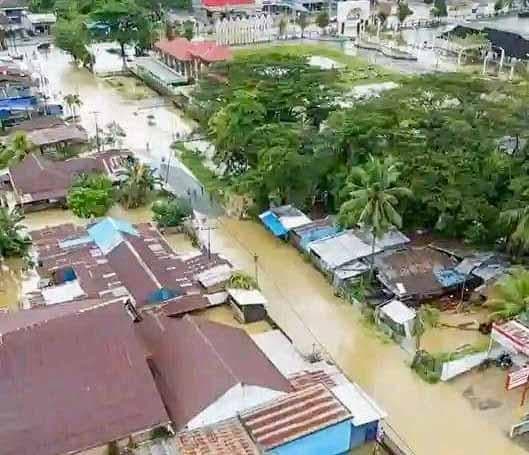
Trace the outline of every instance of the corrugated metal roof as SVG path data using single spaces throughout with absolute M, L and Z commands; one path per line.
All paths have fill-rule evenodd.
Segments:
M 232 289 L 227 289 L 228 293 L 233 300 L 239 305 L 243 306 L 248 305 L 266 305 L 267 301 L 263 294 L 259 290 L 255 289 L 251 290 L 243 289 Z
M 177 434 L 174 439 L 178 455 L 259 455 L 259 451 L 256 447 L 238 419 L 230 419 L 214 425 L 200 428 L 195 430 L 182 432 Z
M 322 260 L 330 270 L 334 269 L 348 263 L 372 255 L 372 247 L 364 242 L 350 231 L 346 231 L 332 237 L 310 243 L 307 247 Z M 380 248 L 375 246 L 375 253 L 380 252 Z
M 260 407 L 255 410 L 242 414 L 241 419 L 245 427 L 257 443 L 266 450 L 268 450 L 348 419 L 352 416 L 345 407 L 322 383 L 310 387 L 276 400 L 267 405 Z
M 416 315 L 415 311 L 404 304 L 398 300 L 394 300 L 389 303 L 381 307 L 381 311 L 389 317 L 394 321 L 398 323 L 403 324 L 409 321 L 414 319 Z
M 108 217 L 90 226 L 87 230 L 89 235 L 97 245 L 102 252 L 102 253 L 106 255 L 122 242 L 125 240 L 123 234 L 126 233 L 130 235 L 137 236 L 139 235 L 137 230 L 128 222 Z

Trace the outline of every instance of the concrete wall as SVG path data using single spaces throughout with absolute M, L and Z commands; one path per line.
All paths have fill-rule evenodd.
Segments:
M 266 452 L 267 455 L 337 455 L 346 453 L 350 450 L 352 427 L 351 422 L 348 420 L 290 442 Z

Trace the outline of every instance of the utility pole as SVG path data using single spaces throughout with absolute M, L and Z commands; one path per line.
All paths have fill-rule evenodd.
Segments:
M 205 227 L 200 227 L 199 230 L 202 231 L 207 231 L 208 235 L 207 241 L 208 259 L 209 260 L 211 260 L 211 230 L 214 230 L 218 228 L 216 227 L 211 226 L 207 226 Z
M 254 268 L 255 280 L 257 285 L 259 284 L 258 279 L 258 255 L 254 253 L 253 255 L 254 263 Z
M 99 131 L 98 120 L 98 116 L 99 112 L 97 111 L 93 111 L 90 113 L 94 115 L 96 134 L 96 143 L 97 151 L 99 152 L 101 151 L 100 140 Z

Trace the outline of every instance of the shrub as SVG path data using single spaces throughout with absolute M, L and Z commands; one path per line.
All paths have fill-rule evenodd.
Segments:
M 83 218 L 100 217 L 106 214 L 113 203 L 113 190 L 112 183 L 109 178 L 101 174 L 88 174 L 80 177 L 76 180 L 70 189 L 67 196 L 68 206 L 76 216 Z
M 240 289 L 245 289 L 249 290 L 254 289 L 258 289 L 258 285 L 255 279 L 249 275 L 241 271 L 237 271 L 232 274 L 228 283 L 228 287 Z
M 151 438 L 154 439 L 164 439 L 168 438 L 172 435 L 171 434 L 167 428 L 163 426 L 159 426 L 159 427 L 154 428 L 151 433 Z
M 169 199 L 164 199 L 156 201 L 152 206 L 153 216 L 153 220 L 157 223 L 159 227 L 173 227 L 181 225 L 184 220 L 192 214 L 192 210 L 191 207 L 187 201 L 181 198 L 173 198 Z

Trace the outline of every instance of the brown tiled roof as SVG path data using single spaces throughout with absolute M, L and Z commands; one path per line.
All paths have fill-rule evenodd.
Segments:
M 182 318 L 169 318 L 161 314 L 148 313 L 136 326 L 146 345 L 156 369 L 155 380 L 171 417 L 178 429 L 183 428 L 193 418 L 234 386 L 238 384 L 253 385 L 278 391 L 288 392 L 293 390 L 290 384 L 273 365 L 243 330 L 230 327 L 187 315 Z
M 156 42 L 154 46 L 159 50 L 174 57 L 175 58 L 180 61 L 190 61 L 196 58 L 200 59 L 206 62 L 214 62 L 228 60 L 232 58 L 232 54 L 230 48 L 227 46 L 217 44 L 213 41 L 190 42 L 186 38 L 178 37 L 172 40 L 168 40 L 166 39 Z
M 144 351 L 135 336 L 132 322 L 120 304 L 110 304 L 101 307 L 48 320 L 45 324 L 34 324 L 24 329 L 13 331 L 1 337 L 0 348 L 0 452 L 4 455 L 56 455 L 90 448 L 169 422 L 168 417 L 146 363 Z
M 174 439 L 178 455 L 259 455 L 259 452 L 242 426 L 238 419 L 230 419 L 210 426 L 204 427 L 195 430 L 178 433 Z
M 311 387 L 306 388 L 278 399 L 266 405 L 242 414 L 241 419 L 244 426 L 250 434 L 253 440 L 261 447 L 268 450 L 343 421 L 351 417 L 350 413 L 338 399 L 322 384 L 317 384 Z

